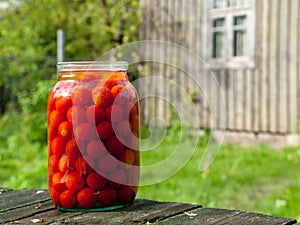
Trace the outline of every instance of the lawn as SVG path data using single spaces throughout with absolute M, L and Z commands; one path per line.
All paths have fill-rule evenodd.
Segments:
M 205 144 L 208 136 L 204 136 L 197 145 L 191 157 L 183 167 L 173 175 L 157 183 L 139 187 L 138 197 L 162 201 L 176 201 L 201 204 L 205 207 L 215 207 L 246 210 L 274 215 L 294 218 L 300 221 L 300 174 L 299 170 L 300 158 L 300 148 L 285 148 L 277 151 L 262 145 L 257 145 L 250 148 L 246 148 L 226 144 L 221 147 L 216 158 L 207 170 L 199 172 L 199 163 L 205 149 Z M 7 187 L 18 189 L 33 187 L 38 188 L 47 188 L 47 150 L 46 146 L 28 143 L 24 140 L 17 140 L 14 135 L 7 139 L 0 135 L 0 187 Z M 152 165 L 170 157 L 173 153 L 178 140 L 178 129 L 170 129 L 161 144 L 153 150 L 141 153 L 141 166 Z M 142 182 L 160 176 L 169 169 L 178 166 L 179 160 L 162 164 L 162 171 L 154 171 L 151 175 L 147 170 L 142 175 Z M 183 146 L 177 150 L 183 157 L 187 149 Z M 143 136 L 147 136 L 147 129 L 143 129 Z
M 205 207 L 218 207 L 222 208 L 246 210 L 280 216 L 289 217 L 300 219 L 300 174 L 298 166 L 300 162 L 300 150 L 295 148 L 287 148 L 277 151 L 271 149 L 265 146 L 256 146 L 252 148 L 244 148 L 237 146 L 227 145 L 223 145 L 214 161 L 208 169 L 202 172 L 198 170 L 199 160 L 203 153 L 203 148 L 198 146 L 194 154 L 190 160 L 177 174 L 163 182 L 153 185 L 141 187 L 139 192 L 138 197 L 148 198 L 163 201 L 177 201 L 202 204 Z M 142 158 L 142 162 L 159 158 L 159 152 L 154 152 L 146 158 Z M 163 150 L 167 150 L 169 146 L 167 143 L 159 147 Z

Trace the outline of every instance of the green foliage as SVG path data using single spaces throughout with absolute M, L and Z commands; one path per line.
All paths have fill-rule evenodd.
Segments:
M 94 60 L 112 48 L 124 43 L 138 40 L 138 31 L 140 19 L 138 0 L 112 1 L 114 0 L 78 0 L 74 1 L 62 0 L 44 0 L 40 1 L 32 0 L 19 0 L 17 6 L 12 7 L 5 13 L 0 21 L 0 62 L 0 84 L 12 90 L 14 94 L 25 91 L 26 94 L 31 91 L 32 85 L 36 80 L 47 79 L 51 78 L 55 72 L 56 56 L 56 35 L 58 29 L 63 29 L 65 33 L 65 61 L 82 60 Z
M 53 79 L 49 80 L 45 80 L 37 82 L 36 86 L 35 86 L 30 94 L 26 96 L 19 96 L 22 115 L 19 122 L 21 126 L 29 141 L 34 142 L 39 142 L 45 144 L 47 143 L 47 97 L 50 91 L 51 87 L 53 87 L 56 81 L 56 76 L 53 76 Z
M 138 40 L 139 32 L 139 25 L 141 18 L 138 0 L 126 0 L 122 1 L 106 0 L 76 0 L 72 1 L 66 0 L 18 0 L 16 4 L 5 11 L 1 11 L 0 28 L 0 89 L 1 93 L 0 98 L 1 110 L 6 101 L 10 101 L 5 114 L 0 117 L 0 185 L 15 188 L 37 187 L 35 186 L 48 187 L 45 179 L 47 168 L 47 115 L 46 106 L 48 93 L 56 80 L 56 41 L 57 29 L 63 29 L 65 34 L 65 61 L 84 60 L 95 60 L 107 51 L 119 45 L 129 42 Z

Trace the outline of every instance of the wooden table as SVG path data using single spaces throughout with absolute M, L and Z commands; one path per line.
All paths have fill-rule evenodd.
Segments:
M 258 225 L 279 225 L 297 224 L 296 220 L 287 218 L 274 217 L 266 215 L 243 211 L 209 208 L 204 208 L 199 205 L 171 202 L 160 202 L 143 199 L 137 199 L 128 207 L 114 211 L 106 212 L 93 212 L 87 213 L 77 212 L 73 213 L 69 212 L 61 212 L 54 207 L 51 201 L 47 190 L 28 189 L 22 190 L 13 190 L 0 188 L 0 224 L 50 224 L 54 225 L 61 224 L 103 224 L 107 225 L 114 224 L 170 224 L 202 224 L 206 225 L 219 224 Z

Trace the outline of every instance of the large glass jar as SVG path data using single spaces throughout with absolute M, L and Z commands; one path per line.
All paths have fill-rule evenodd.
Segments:
M 139 112 L 138 97 L 136 91 L 128 80 L 127 71 L 128 64 L 124 62 L 100 62 L 66 62 L 58 63 L 58 81 L 51 91 L 48 97 L 48 182 L 50 195 L 55 206 L 63 211 L 92 211 L 111 210 L 125 206 L 134 200 L 137 192 L 139 179 Z

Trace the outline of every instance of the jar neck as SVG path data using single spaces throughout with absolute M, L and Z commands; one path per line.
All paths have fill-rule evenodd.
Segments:
M 57 65 L 57 69 L 58 71 L 65 70 L 77 70 L 75 71 L 81 70 L 85 71 L 94 70 L 113 71 L 123 71 L 128 69 L 128 63 L 124 61 L 114 61 L 116 62 L 110 61 L 75 61 L 73 62 L 59 62 Z
M 128 80 L 127 73 L 128 63 L 123 61 L 112 62 L 104 61 L 97 61 L 93 62 L 89 61 L 84 61 L 80 62 L 61 62 L 57 64 L 58 80 L 88 80 L 92 78 L 95 79 L 99 79 L 103 80 L 112 78 L 113 77 L 117 77 L 122 80 Z

